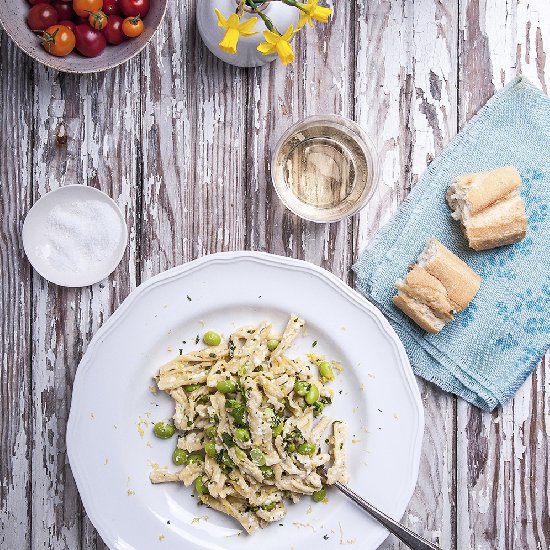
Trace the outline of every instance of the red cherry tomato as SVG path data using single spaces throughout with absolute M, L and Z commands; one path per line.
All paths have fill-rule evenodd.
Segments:
M 133 17 L 139 15 L 142 19 L 146 16 L 150 8 L 150 0 L 119 0 L 120 9 L 125 16 L 129 17 Z
M 75 15 L 73 8 L 71 3 L 66 2 L 57 0 L 52 5 L 56 10 L 58 14 L 59 20 L 72 20 Z
M 123 18 L 117 15 L 110 15 L 108 18 L 107 24 L 102 32 L 107 42 L 112 45 L 117 45 L 121 43 L 126 40 L 126 36 L 122 31 Z
M 55 25 L 59 19 L 57 11 L 53 6 L 45 3 L 41 3 L 33 6 L 29 11 L 27 17 L 27 23 L 30 29 L 35 30 L 45 30 L 49 27 Z
M 103 51 L 106 45 L 106 40 L 102 33 L 85 24 L 77 25 L 75 34 L 76 40 L 76 48 L 78 52 L 87 57 L 96 57 Z
M 61 25 L 69 28 L 73 33 L 74 34 L 76 30 L 76 26 L 78 26 L 72 21 L 64 20 L 59 22 L 59 25 Z
M 34 5 L 41 3 L 46 3 L 48 4 L 52 2 L 52 0 L 28 0 L 29 4 Z
M 121 13 L 119 5 L 119 0 L 104 0 L 102 9 L 104 13 L 108 16 L 113 15 L 121 15 Z

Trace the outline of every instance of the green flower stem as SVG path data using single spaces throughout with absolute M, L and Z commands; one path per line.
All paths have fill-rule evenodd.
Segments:
M 256 3 L 252 0 L 246 0 L 246 4 L 261 18 L 268 30 L 272 32 L 276 32 L 277 34 L 282 35 L 275 27 L 269 17 L 268 17 L 259 10 L 257 8 Z
M 281 1 L 285 4 L 296 8 L 300 10 L 305 12 L 306 11 L 304 8 L 304 7 L 294 0 L 278 0 Z

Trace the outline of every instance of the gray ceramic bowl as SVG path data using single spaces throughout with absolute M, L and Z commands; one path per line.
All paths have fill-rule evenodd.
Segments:
M 100 55 L 94 58 L 89 58 L 82 56 L 75 51 L 65 57 L 56 57 L 46 52 L 41 45 L 37 34 L 31 31 L 28 27 L 26 21 L 27 14 L 31 6 L 26 0 L 0 0 L 0 22 L 8 35 L 23 51 L 36 60 L 50 67 L 60 71 L 72 73 L 94 73 L 115 67 L 127 61 L 141 51 L 151 39 L 161 23 L 166 10 L 167 0 L 151 0 L 150 11 L 144 19 L 145 30 L 139 37 L 131 39 L 116 46 L 108 45 Z

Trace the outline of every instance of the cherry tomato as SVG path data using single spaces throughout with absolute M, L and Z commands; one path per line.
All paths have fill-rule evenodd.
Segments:
M 117 45 L 128 39 L 122 31 L 122 27 L 123 21 L 122 17 L 116 15 L 112 15 L 108 17 L 107 25 L 106 25 L 102 32 L 105 37 L 107 42 L 112 45 Z
M 96 12 L 101 10 L 103 4 L 102 0 L 73 0 L 73 8 L 77 15 L 84 17 L 88 17 L 90 13 Z
M 66 2 L 57 0 L 52 5 L 56 10 L 58 14 L 59 20 L 72 20 L 75 14 L 71 3 Z
M 49 27 L 56 24 L 59 18 L 57 11 L 53 6 L 45 3 L 40 3 L 33 6 L 29 11 L 27 17 L 27 25 L 33 30 L 45 30 Z
M 106 26 L 107 22 L 107 17 L 103 11 L 99 10 L 99 11 L 90 14 L 88 20 L 90 26 L 97 30 L 102 30 Z
M 125 16 L 129 17 L 138 15 L 143 18 L 146 16 L 150 8 L 150 0 L 119 0 L 120 9 Z
M 70 28 L 73 33 L 74 34 L 76 30 L 76 26 L 78 26 L 72 21 L 65 20 L 61 21 L 57 24 Z
M 131 37 L 136 37 L 140 35 L 144 29 L 144 25 L 139 15 L 134 17 L 128 17 L 123 21 L 122 26 L 122 31 L 126 36 Z
M 103 7 L 102 9 L 104 13 L 108 16 L 113 15 L 121 15 L 121 13 L 119 5 L 119 0 L 104 0 L 103 3 Z
M 68 27 L 61 25 L 54 25 L 47 28 L 42 35 L 42 45 L 46 51 L 53 55 L 60 57 L 64 57 L 73 51 L 76 41 L 73 31 Z
M 48 4 L 52 2 L 52 0 L 28 0 L 29 4 L 34 5 L 41 3 L 46 3 Z
M 76 40 L 76 48 L 78 52 L 87 57 L 96 57 L 103 51 L 106 45 L 106 40 L 102 33 L 92 28 L 86 24 L 80 24 L 82 25 L 77 25 L 75 34 Z

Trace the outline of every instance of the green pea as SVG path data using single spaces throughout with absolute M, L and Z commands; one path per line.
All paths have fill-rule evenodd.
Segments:
M 243 428 L 239 428 L 235 430 L 234 435 L 235 438 L 242 442 L 248 442 L 250 439 L 250 435 L 249 431 Z
M 255 465 L 260 466 L 264 466 L 266 462 L 265 456 L 261 450 L 257 448 L 252 448 L 250 452 L 250 456 L 251 460 Z
M 221 336 L 217 333 L 213 331 L 209 331 L 204 334 L 203 339 L 203 340 L 206 345 L 213 346 L 218 346 L 221 342 Z
M 305 397 L 305 401 L 310 405 L 312 405 L 318 400 L 319 396 L 319 391 L 316 385 L 312 384 L 310 388 Z
M 235 465 L 233 461 L 231 459 L 227 451 L 223 450 L 222 454 L 221 459 L 222 464 L 227 467 L 232 469 Z
M 310 455 L 310 456 L 314 454 L 316 450 L 316 446 L 314 444 L 310 443 L 303 443 L 298 446 L 297 451 L 299 454 L 304 455 Z
M 274 351 L 279 345 L 280 341 L 276 339 L 271 339 L 267 341 L 267 347 L 269 351 Z
M 276 437 L 282 433 L 284 425 L 282 421 L 272 428 L 272 431 L 273 437 Z
M 308 392 L 310 389 L 310 384 L 304 381 L 296 381 L 294 385 L 294 391 L 300 396 L 306 396 Z
M 173 450 L 172 459 L 172 460 L 175 465 L 179 465 L 179 466 L 188 464 L 189 458 L 189 453 L 185 450 L 177 448 Z
M 319 365 L 319 373 L 321 377 L 327 380 L 334 380 L 334 375 L 332 367 L 330 363 L 328 362 L 321 362 Z
M 209 426 L 205 431 L 206 435 L 209 439 L 213 439 L 216 438 L 217 434 L 217 430 L 216 429 L 214 426 Z
M 208 490 L 205 484 L 202 476 L 200 476 L 196 478 L 195 483 L 195 489 L 199 496 L 200 495 L 208 494 Z
M 207 442 L 204 446 L 205 453 L 209 456 L 214 458 L 217 456 L 217 452 L 215 443 L 210 441 L 211 442 Z
M 267 479 L 271 479 L 274 477 L 274 473 L 272 468 L 268 466 L 260 466 L 259 468 L 262 472 L 264 478 Z
M 275 507 L 277 503 L 275 502 L 274 502 L 261 506 L 262 509 L 266 511 L 272 511 Z
M 185 392 L 189 393 L 201 388 L 201 385 L 199 384 L 193 384 L 189 385 L 185 385 L 184 388 Z
M 318 503 L 323 501 L 326 498 L 327 492 L 325 488 L 323 488 L 317 491 L 316 491 L 312 494 L 312 498 L 314 502 Z
M 223 380 L 218 382 L 216 387 L 219 392 L 226 394 L 235 392 L 237 388 L 237 385 L 235 381 L 231 380 Z
M 190 455 L 189 454 L 188 460 L 190 464 L 198 464 L 203 462 L 204 460 L 203 456 L 199 454 L 194 453 Z
M 158 438 L 165 439 L 169 439 L 174 435 L 175 431 L 175 427 L 170 423 L 166 423 L 161 421 L 156 423 L 153 428 L 154 433 Z
M 240 462 L 241 461 L 247 458 L 245 451 L 244 451 L 238 447 L 235 448 L 235 453 Z
M 296 448 L 296 445 L 294 443 L 290 443 L 287 445 L 287 449 L 286 449 L 288 453 L 292 453 L 295 452 Z

